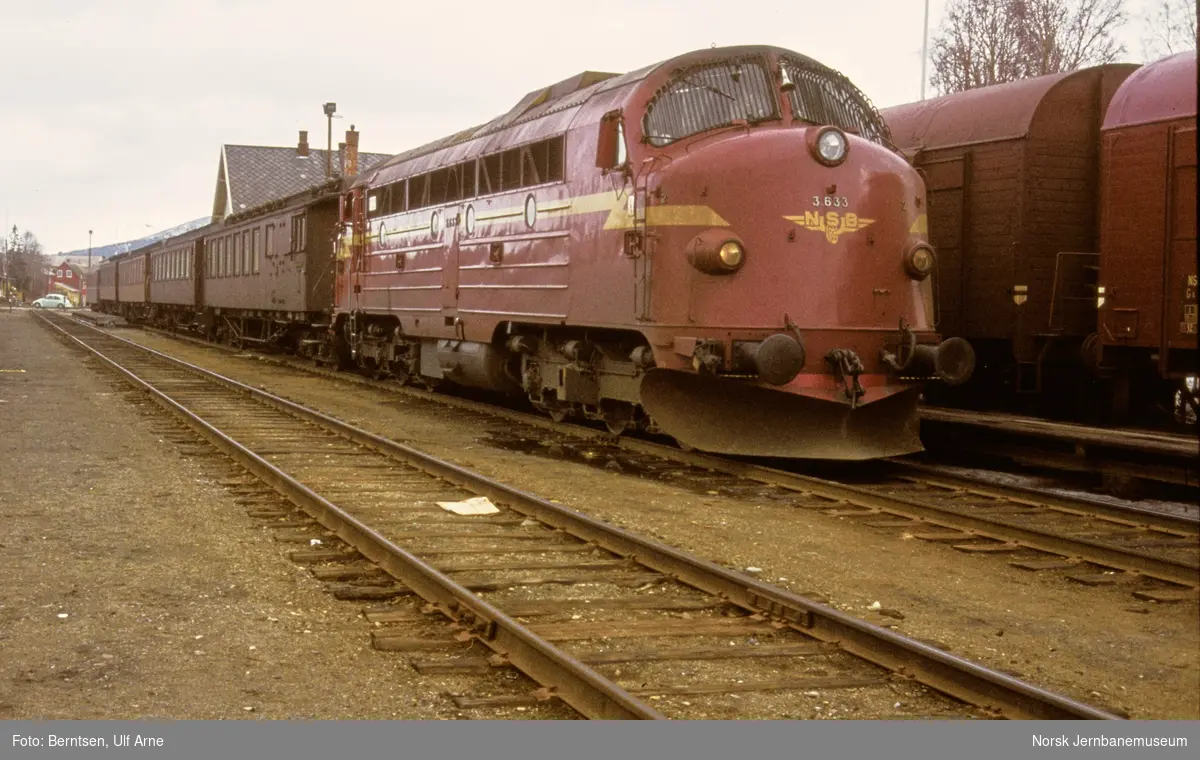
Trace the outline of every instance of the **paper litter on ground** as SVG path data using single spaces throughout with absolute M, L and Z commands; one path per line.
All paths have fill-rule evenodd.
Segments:
M 461 515 L 482 515 L 499 513 L 499 509 L 493 505 L 487 497 L 476 497 L 460 502 L 437 502 L 439 506 L 445 510 Z

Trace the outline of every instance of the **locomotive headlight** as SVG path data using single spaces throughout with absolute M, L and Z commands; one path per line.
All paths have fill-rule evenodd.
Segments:
M 848 143 L 845 135 L 838 127 L 827 126 L 817 131 L 815 139 L 810 143 L 810 147 L 815 157 L 820 162 L 828 166 L 833 166 L 842 162 L 846 157 L 848 150 Z
M 932 248 L 923 243 L 919 243 L 906 254 L 904 260 L 904 265 L 910 277 L 917 280 L 924 280 L 932 271 L 935 265 L 935 256 Z
M 728 241 L 723 244 L 719 250 L 718 254 L 721 264 L 730 270 L 735 270 L 741 266 L 744 260 L 744 250 L 738 242 L 734 241 Z

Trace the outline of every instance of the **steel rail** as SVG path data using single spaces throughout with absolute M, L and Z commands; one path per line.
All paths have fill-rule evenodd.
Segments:
M 1174 458 L 1200 460 L 1200 443 L 1188 436 L 1135 430 L 1114 430 L 992 413 L 970 412 L 938 407 L 923 407 L 918 411 L 923 421 L 979 428 L 1001 432 L 1037 437 L 1089 446 L 1136 451 Z
M 1029 486 L 1006 483 L 1000 484 L 948 471 L 939 466 L 893 458 L 890 462 L 899 468 L 921 473 L 920 480 L 943 487 L 954 487 L 982 494 L 990 494 L 1000 498 L 1010 498 L 1005 491 L 1023 494 L 1037 500 L 1038 505 L 1073 515 L 1084 515 L 1093 514 L 1128 524 L 1141 524 L 1173 532 L 1184 532 L 1194 536 L 1200 534 L 1200 518 L 1173 514 L 1137 507 L 1111 504 L 1099 500 L 1077 496 L 1066 497 Z
M 411 465 L 490 499 L 723 599 L 746 610 L 767 615 L 821 641 L 837 644 L 841 649 L 960 700 L 1010 719 L 1087 719 L 1120 720 L 1118 716 L 914 640 L 648 538 L 633 533 L 533 495 L 256 388 L 83 324 L 99 333 L 332 430 L 357 443 L 402 460 Z M 381 547 L 373 551 L 386 562 L 402 555 L 431 574 L 437 572 L 352 519 L 356 531 L 345 531 L 350 539 L 371 538 Z M 480 599 L 466 604 L 476 618 L 476 627 L 487 632 L 505 630 L 505 624 L 520 626 Z M 297 483 L 297 495 L 318 501 L 321 516 L 338 509 Z M 448 579 L 438 587 L 448 586 L 472 601 L 477 598 Z M 269 476 L 287 477 L 264 461 L 258 460 Z M 389 573 L 407 571 L 408 567 L 383 566 Z
M 293 502 L 326 528 L 427 601 L 440 606 L 452 619 L 473 618 L 474 636 L 582 714 L 591 719 L 667 719 L 663 715 L 605 677 L 537 635 L 489 603 L 386 538 L 208 423 L 124 366 L 43 317 L 46 322 L 152 396 L 159 405 L 182 418 L 199 435 L 286 498 Z M 106 338 L 120 342 L 211 380 L 271 402 L 285 410 L 304 409 L 260 391 L 117 337 L 105 334 Z M 311 419 L 320 419 L 309 414 L 299 415 Z

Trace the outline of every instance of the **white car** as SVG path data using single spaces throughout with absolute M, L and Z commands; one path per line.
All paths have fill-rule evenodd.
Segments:
M 32 304 L 32 308 L 58 308 L 65 309 L 71 307 L 70 301 L 64 295 L 55 293 L 44 296 L 36 300 Z

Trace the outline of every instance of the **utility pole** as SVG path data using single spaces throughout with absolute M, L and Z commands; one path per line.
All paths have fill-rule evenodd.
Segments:
M 324 112 L 327 117 L 327 125 L 328 123 L 327 133 L 326 178 L 329 179 L 332 175 L 332 119 L 336 111 L 336 103 L 328 102 L 324 104 Z
M 929 7 L 929 0 L 925 0 L 924 11 L 923 43 L 922 48 L 921 76 L 920 95 L 922 102 L 925 98 L 926 80 L 926 68 L 928 55 L 927 51 L 928 43 Z

